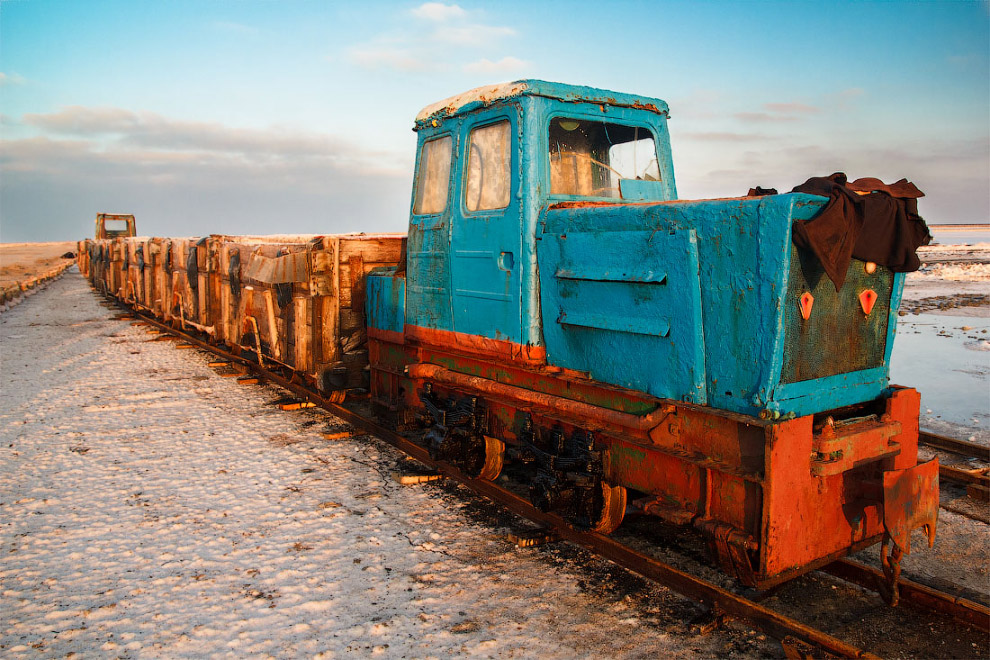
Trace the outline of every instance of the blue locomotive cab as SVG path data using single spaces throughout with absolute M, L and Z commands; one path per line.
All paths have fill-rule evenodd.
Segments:
M 403 335 L 445 344 L 494 347 L 499 354 L 531 357 L 537 363 L 584 373 L 593 380 L 655 396 L 763 416 L 804 415 L 877 398 L 886 392 L 889 356 L 903 276 L 882 268 L 868 272 L 855 260 L 847 283 L 837 292 L 803 251 L 791 245 L 791 225 L 819 213 L 827 199 L 804 194 L 694 201 L 677 200 L 667 122 L 667 105 L 658 99 L 532 80 L 476 89 L 425 108 L 417 118 L 418 146 L 405 273 L 379 275 L 407 278 L 402 302 L 393 294 L 399 287 L 369 280 L 369 292 L 387 287 L 389 305 L 403 305 Z M 395 333 L 396 310 L 368 309 L 369 326 L 388 322 Z M 867 289 L 877 300 L 866 313 L 858 298 Z

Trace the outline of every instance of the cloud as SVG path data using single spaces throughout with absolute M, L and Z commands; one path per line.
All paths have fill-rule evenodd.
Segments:
M 689 132 L 683 133 L 679 136 L 685 139 L 698 142 L 729 142 L 734 143 L 741 142 L 764 141 L 776 140 L 777 138 L 764 134 L 731 132 L 725 131 L 721 132 L 711 131 L 706 132 Z
M 349 60 L 363 68 L 372 70 L 389 69 L 404 72 L 424 72 L 443 68 L 443 63 L 427 58 L 424 53 L 402 48 L 369 46 L 352 49 L 349 54 Z
M 48 114 L 25 114 L 22 119 L 23 123 L 37 127 L 50 134 L 80 137 L 112 149 L 153 149 L 158 150 L 208 152 L 215 154 L 247 155 L 259 158 L 299 157 L 350 159 L 362 152 L 342 138 L 325 134 L 300 132 L 276 127 L 264 129 L 234 128 L 213 122 L 202 122 L 171 119 L 152 112 L 135 112 L 121 108 L 70 106 Z
M 820 109 L 817 107 L 798 102 L 791 102 L 787 103 L 766 103 L 763 107 L 771 112 L 780 113 L 814 114 L 820 112 Z
M 849 109 L 853 106 L 856 99 L 866 95 L 866 91 L 862 88 L 857 87 L 853 88 L 848 88 L 828 96 L 827 99 L 830 103 L 834 103 L 838 108 L 844 110 Z
M 514 36 L 518 33 L 513 28 L 480 24 L 469 24 L 460 26 L 446 26 L 437 28 L 430 36 L 431 40 L 454 45 L 479 48 L 493 45 L 505 38 Z
M 867 176 L 875 176 L 889 183 L 905 177 L 917 184 L 926 194 L 919 204 L 921 214 L 930 222 L 986 222 L 986 182 L 990 174 L 990 161 L 985 157 L 990 150 L 990 138 L 986 134 L 959 140 L 936 139 L 920 135 L 893 143 L 836 133 L 822 136 L 820 143 L 799 142 L 789 138 L 765 143 L 748 143 L 733 138 L 739 145 L 698 142 L 684 144 L 679 152 L 678 192 L 686 199 L 738 196 L 754 185 L 774 187 L 784 193 L 809 178 L 843 170 L 851 179 Z
M 179 120 L 148 112 L 132 112 L 126 109 L 73 106 L 53 113 L 24 116 L 21 122 L 43 132 L 39 136 L 5 141 L 0 156 L 0 195 L 4 200 L 0 213 L 5 240 L 50 240 L 79 237 L 91 224 L 80 220 L 111 207 L 139 213 L 143 233 L 165 235 L 196 235 L 205 232 L 240 233 L 378 231 L 400 231 L 406 222 L 413 165 L 411 155 L 397 151 L 371 151 L 342 136 L 282 128 L 235 128 L 216 123 Z
M 404 73 L 423 73 L 449 70 L 457 60 L 472 62 L 460 68 L 470 73 L 490 73 L 512 70 L 525 64 L 521 59 L 507 55 L 496 61 L 490 53 L 508 39 L 519 36 L 515 28 L 489 23 L 481 12 L 464 10 L 461 6 L 431 2 L 420 5 L 409 13 L 427 24 L 412 29 L 407 25 L 384 31 L 366 42 L 352 45 L 346 52 L 346 59 L 359 67 L 372 70 L 391 70 Z
M 797 118 L 792 116 L 772 114 L 763 112 L 741 112 L 733 114 L 736 118 L 746 122 L 753 122 L 757 123 L 762 122 L 772 123 L 797 121 Z
M 45 134 L 37 137 L 7 141 L 0 161 L 5 171 L 37 171 L 58 172 L 73 178 L 87 177 L 103 166 L 108 178 L 131 181 L 134 176 L 169 175 L 169 179 L 195 185 L 201 178 L 209 180 L 223 173 L 237 173 L 230 179 L 267 187 L 278 181 L 317 190 L 328 175 L 410 177 L 412 164 L 397 153 L 369 151 L 340 136 L 281 128 L 234 128 L 217 123 L 176 120 L 151 112 L 134 112 L 119 108 L 95 108 L 72 106 L 49 114 L 27 114 L 22 119 L 23 123 L 41 129 Z
M 0 86 L 13 85 L 21 85 L 26 83 L 26 79 L 21 75 L 14 73 L 8 74 L 4 72 L 0 72 Z
M 787 103 L 767 103 L 763 105 L 766 112 L 739 112 L 732 115 L 738 120 L 750 123 L 765 123 L 769 124 L 785 122 L 794 122 L 804 118 L 808 115 L 819 113 L 820 108 L 797 102 Z
M 411 10 L 412 15 L 424 19 L 437 22 L 442 22 L 465 17 L 468 13 L 458 5 L 446 5 L 442 3 L 434 2 L 427 2 Z
M 506 56 L 496 61 L 492 61 L 486 58 L 466 64 L 462 67 L 463 71 L 469 73 L 500 74 L 518 71 L 529 66 L 529 62 L 510 56 Z
M 118 108 L 92 108 L 80 106 L 68 106 L 54 113 L 48 114 L 26 114 L 21 118 L 25 124 L 33 125 L 53 133 L 79 135 L 116 133 L 134 129 L 140 122 L 137 115 L 130 111 Z

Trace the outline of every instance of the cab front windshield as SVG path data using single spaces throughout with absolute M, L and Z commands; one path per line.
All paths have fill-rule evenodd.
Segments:
M 550 187 L 552 195 L 563 195 L 620 198 L 620 180 L 660 181 L 660 175 L 654 138 L 650 130 L 645 127 L 624 125 L 576 118 L 558 117 L 550 121 L 549 134 Z

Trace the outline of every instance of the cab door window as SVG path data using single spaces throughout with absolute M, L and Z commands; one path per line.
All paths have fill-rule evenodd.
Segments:
M 413 212 L 418 215 L 435 214 L 441 213 L 446 209 L 450 177 L 452 149 L 452 140 L 449 135 L 423 143 Z
M 468 150 L 468 166 L 465 205 L 468 211 L 478 211 L 500 209 L 508 207 L 510 196 L 510 124 L 507 120 L 476 128 L 470 134 Z

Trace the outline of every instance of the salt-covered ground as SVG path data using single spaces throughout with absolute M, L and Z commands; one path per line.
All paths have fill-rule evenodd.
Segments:
M 485 657 L 704 657 L 765 649 L 751 632 L 690 635 L 683 622 L 698 611 L 660 587 L 647 585 L 625 592 L 590 575 L 585 563 L 552 562 L 546 550 L 518 550 L 464 514 L 465 500 L 444 495 L 438 487 L 401 487 L 389 479 L 387 467 L 400 459 L 389 448 L 366 440 L 325 442 L 321 436 L 323 413 L 285 413 L 269 404 L 279 394 L 219 377 L 200 357 L 150 339 L 144 329 L 111 319 L 80 275 L 72 272 L 0 317 L 0 558 L 0 657 L 31 657 L 370 656 L 419 658 L 470 655 Z

